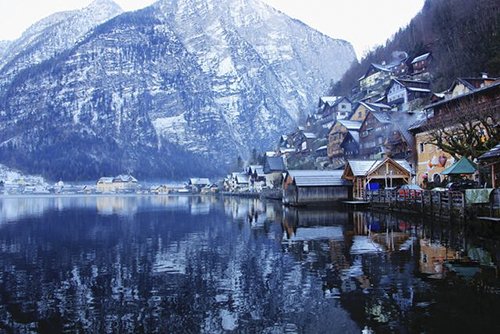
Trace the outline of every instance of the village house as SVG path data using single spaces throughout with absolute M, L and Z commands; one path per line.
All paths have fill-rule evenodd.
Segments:
M 249 184 L 250 186 L 249 176 L 245 173 L 237 172 L 233 172 L 225 178 L 223 187 L 225 191 L 234 192 L 242 192 L 249 191 Z
M 138 181 L 133 176 L 129 175 L 120 175 L 116 177 L 101 177 L 97 182 L 96 187 L 96 191 L 100 193 L 128 192 L 133 192 L 137 190 L 138 185 Z
M 422 77 L 423 77 L 429 74 L 429 68 L 431 64 L 432 60 L 432 56 L 431 53 L 425 53 L 414 58 L 411 63 L 412 75 L 412 76 L 417 77 L 417 76 Z
M 380 89 L 381 86 L 387 85 L 392 77 L 392 70 L 386 67 L 385 64 L 376 64 L 372 63 L 362 77 L 358 79 L 359 83 L 360 91 L 368 93 L 374 90 Z
M 414 146 L 414 139 L 408 129 L 418 118 L 423 116 L 422 113 L 392 112 L 369 112 L 359 131 L 359 157 L 369 159 L 379 159 L 387 157 L 408 159 L 415 160 L 412 153 Z
M 332 127 L 328 135 L 328 156 L 334 163 L 334 165 L 339 165 L 343 164 L 345 154 L 344 149 L 342 145 L 347 136 L 351 136 L 351 139 L 357 138 L 358 140 L 357 144 L 359 144 L 359 131 L 361 127 L 362 123 L 361 121 L 343 120 L 338 120 Z M 351 145 L 348 145 L 350 149 Z
M 324 171 L 312 170 L 288 170 L 284 178 L 283 185 L 283 203 L 287 205 L 297 206 L 329 204 L 345 199 L 350 199 L 352 195 L 352 184 L 342 178 L 343 171 L 335 170 Z
M 348 131 L 341 144 L 341 148 L 343 152 L 343 158 L 344 162 L 347 159 L 351 159 L 358 156 L 359 154 L 359 144 L 360 141 L 359 136 L 359 131 Z
M 489 177 L 485 180 L 486 185 L 491 188 L 500 188 L 500 143 L 493 148 L 479 157 L 478 160 L 484 167 L 488 168 Z
M 266 183 L 267 188 L 271 189 L 280 188 L 282 183 L 283 174 L 286 170 L 285 163 L 283 157 L 266 157 L 263 171 L 265 175 Z
M 385 153 L 384 144 L 392 127 L 391 119 L 388 113 L 384 112 L 369 112 L 362 124 L 359 131 L 360 135 L 360 156 L 369 159 L 379 159 L 383 157 Z
M 405 80 L 401 79 L 392 79 L 390 84 L 386 91 L 387 104 L 392 107 L 396 107 L 398 110 L 405 111 L 413 109 L 412 104 L 418 100 L 422 102 L 423 99 L 428 98 L 431 94 L 430 88 L 430 83 L 427 81 Z
M 247 172 L 249 183 L 249 188 L 254 191 L 261 191 L 264 186 L 265 186 L 266 182 L 266 177 L 264 173 L 264 167 L 261 165 L 250 165 L 247 169 L 246 174 Z
M 388 188 L 410 183 L 413 175 L 413 170 L 410 164 L 405 160 L 394 160 L 389 157 L 384 159 L 362 160 L 347 160 L 347 162 L 342 177 L 347 180 L 352 182 L 353 186 L 353 198 L 364 198 L 367 190 L 375 190 Z
M 381 112 L 390 111 L 391 107 L 385 104 L 381 103 L 359 102 L 356 106 L 350 118 L 351 121 L 364 121 L 368 113 L 371 112 L 379 111 Z
M 299 126 L 296 131 L 289 135 L 287 141 L 290 145 L 295 151 L 295 152 L 299 152 L 304 153 L 312 151 L 314 142 L 317 138 L 316 134 L 309 132 L 303 127 Z
M 455 113 L 472 112 L 462 110 L 466 104 L 472 104 L 471 110 L 479 110 L 483 105 L 487 108 L 497 106 L 500 98 L 500 80 L 477 89 L 463 93 L 467 90 L 463 90 L 457 86 L 465 84 L 463 80 L 457 80 L 452 87 L 456 88 L 455 93 L 462 92 L 452 98 L 445 99 L 429 105 L 424 108 L 428 117 L 414 123 L 408 130 L 415 136 L 415 143 L 417 155 L 416 171 L 418 183 L 422 185 L 431 183 L 434 185 L 442 184 L 445 177 L 442 172 L 456 161 L 450 154 L 445 152 L 434 144 L 431 135 L 434 126 L 442 127 L 441 123 L 433 125 L 433 121 L 436 117 L 452 115 Z M 448 130 L 458 125 L 452 123 L 453 117 L 449 117 Z M 472 89 L 477 86 L 470 86 L 466 89 Z M 477 131 L 481 131 L 479 126 Z
M 210 185 L 210 180 L 207 178 L 190 178 L 187 183 L 188 186 L 192 191 L 197 192 L 201 192 L 202 189 Z
M 319 114 L 319 120 L 322 124 L 327 123 L 333 122 L 338 119 L 347 119 L 352 111 L 352 103 L 347 97 L 341 96 L 327 96 L 320 98 L 318 116 Z
M 457 78 L 452 84 L 448 90 L 448 100 L 459 96 L 473 92 L 478 89 L 483 88 L 492 84 L 498 79 L 496 78 L 491 78 L 484 72 L 481 78 Z

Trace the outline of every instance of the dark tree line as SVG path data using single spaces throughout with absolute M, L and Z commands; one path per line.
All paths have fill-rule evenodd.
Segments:
M 427 0 L 421 12 L 415 16 L 406 28 L 402 28 L 382 46 L 378 47 L 370 52 L 359 62 L 354 63 L 341 80 L 332 86 L 330 91 L 331 95 L 348 95 L 353 87 L 357 85 L 357 81 L 365 72 L 371 63 L 381 63 L 385 60 L 390 60 L 392 51 L 408 51 L 410 59 L 427 52 L 432 52 L 434 61 L 432 69 L 434 90 L 438 91 L 446 89 L 456 77 L 477 76 L 482 72 L 487 72 L 492 76 L 500 76 L 500 7 L 497 0 Z

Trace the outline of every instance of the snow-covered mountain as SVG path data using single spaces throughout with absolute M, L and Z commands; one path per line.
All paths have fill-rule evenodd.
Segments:
M 5 42 L 4 46 L 0 41 L 0 67 L 2 82 L 10 78 L 24 69 L 49 59 L 61 52 L 73 47 L 75 43 L 91 30 L 100 24 L 123 12 L 121 8 L 116 3 L 111 0 L 96 0 L 83 9 L 55 13 L 39 21 L 26 30 L 19 39 L 11 42 Z
M 282 132 L 287 131 L 315 107 L 317 96 L 325 92 L 331 80 L 338 80 L 356 58 L 352 46 L 347 42 L 330 38 L 289 17 L 258 0 L 163 0 L 145 9 L 120 15 L 100 25 L 72 48 L 47 61 L 19 73 L 0 96 L 0 161 L 55 178 L 86 178 L 108 173 L 132 172 L 139 176 L 177 176 L 209 173 L 235 162 L 238 155 L 246 156 L 252 147 L 268 150 Z

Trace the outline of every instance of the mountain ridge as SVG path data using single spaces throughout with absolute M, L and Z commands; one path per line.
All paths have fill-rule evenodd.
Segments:
M 252 147 L 267 148 L 277 136 L 292 127 L 314 107 L 316 96 L 326 90 L 332 77 L 339 77 L 355 58 L 352 46 L 344 41 L 336 41 L 283 15 L 276 16 L 276 10 L 258 1 L 228 2 L 180 0 L 171 2 L 161 1 L 141 10 L 121 14 L 99 25 L 71 48 L 51 59 L 20 72 L 8 87 L 0 93 L 0 161 L 57 179 L 85 178 L 128 172 L 148 177 L 211 173 L 220 173 L 241 155 L 249 154 Z M 64 151 L 65 157 L 56 155 Z

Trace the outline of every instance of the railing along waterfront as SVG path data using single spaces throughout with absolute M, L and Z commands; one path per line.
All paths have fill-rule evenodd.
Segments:
M 417 212 L 433 216 L 445 218 L 464 218 L 466 213 L 465 206 L 465 197 L 463 193 L 459 191 L 432 191 L 406 190 L 402 192 L 397 190 L 379 190 L 377 191 L 367 191 L 365 195 L 367 200 L 374 207 L 379 207 L 391 210 L 395 210 Z

